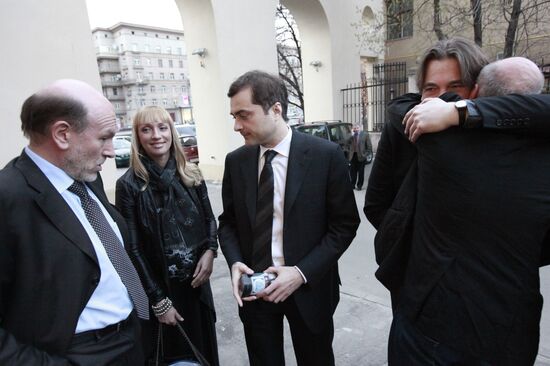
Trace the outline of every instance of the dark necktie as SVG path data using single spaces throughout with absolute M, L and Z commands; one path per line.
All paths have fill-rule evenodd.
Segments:
M 106 251 L 108 257 L 122 281 L 127 289 L 139 317 L 145 320 L 149 318 L 148 300 L 143 288 L 136 270 L 131 261 L 122 244 L 110 225 L 107 220 L 96 201 L 89 196 L 84 183 L 77 180 L 67 189 L 79 197 L 86 216 L 89 222 L 98 236 Z
M 252 269 L 256 272 L 261 272 L 268 268 L 272 263 L 271 247 L 272 241 L 272 234 L 273 216 L 274 182 L 273 169 L 271 163 L 277 152 L 272 150 L 267 150 L 264 154 L 265 159 L 264 166 L 261 173 L 258 187 L 258 191 L 256 213 L 253 237 L 253 246 Z

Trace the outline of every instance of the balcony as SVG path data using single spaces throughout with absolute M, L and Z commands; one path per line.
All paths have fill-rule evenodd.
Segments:
M 149 78 L 145 77 L 145 78 L 138 79 L 134 78 L 127 78 L 122 80 L 123 84 L 126 85 L 131 85 L 135 84 L 140 85 L 144 85 L 149 83 Z
M 115 80 L 117 81 L 109 80 L 101 80 L 101 82 L 102 86 L 107 87 L 115 87 L 124 85 L 122 80 Z
M 116 67 L 109 67 L 101 66 L 103 67 L 99 67 L 99 72 L 100 74 L 111 73 L 120 73 L 120 68 Z
M 107 98 L 108 100 L 113 101 L 124 101 L 125 99 L 126 98 L 122 95 L 108 95 Z

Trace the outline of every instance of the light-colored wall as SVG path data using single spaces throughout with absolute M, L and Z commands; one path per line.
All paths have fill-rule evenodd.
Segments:
M 237 2 L 222 0 L 176 0 L 182 16 L 188 53 L 188 60 L 195 118 L 197 122 L 197 138 L 199 142 L 200 166 L 205 177 L 212 179 L 221 179 L 226 154 L 244 143 L 242 137 L 233 131 L 233 120 L 229 113 L 229 99 L 226 95 L 231 82 L 244 72 L 253 69 L 261 69 L 273 73 L 277 72 L 274 18 L 276 0 L 263 1 L 251 0 L 242 0 Z M 204 59 L 202 68 L 199 56 L 190 54 L 197 48 L 206 48 L 208 53 Z
M 0 95 L 0 127 L 3 132 L 2 142 L 0 146 L 0 166 L 4 166 L 9 160 L 18 155 L 27 143 L 21 132 L 19 115 L 21 106 L 24 100 L 38 89 L 57 79 L 64 78 L 73 78 L 86 81 L 101 91 L 98 70 L 91 38 L 85 0 L 3 0 L 0 15 L 0 33 L 3 55 L 0 59 L 1 80 Z M 103 178 L 108 192 L 114 190 L 115 178 L 115 161 L 111 159 L 104 165 Z

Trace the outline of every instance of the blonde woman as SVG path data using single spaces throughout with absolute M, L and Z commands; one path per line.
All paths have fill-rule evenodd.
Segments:
M 155 320 L 163 324 L 163 349 L 166 361 L 192 359 L 192 351 L 174 325 L 180 321 L 193 343 L 212 365 L 219 365 L 215 329 L 215 312 L 209 280 L 217 250 L 216 223 L 208 197 L 206 185 L 197 166 L 186 161 L 171 117 L 163 108 L 152 106 L 141 109 L 134 118 L 130 168 L 116 183 L 116 205 L 127 221 L 132 236 L 127 248 L 138 271 L 151 304 Z M 156 344 L 157 331 L 147 332 L 147 328 L 159 328 L 145 326 L 145 334 L 151 334 L 150 344 Z

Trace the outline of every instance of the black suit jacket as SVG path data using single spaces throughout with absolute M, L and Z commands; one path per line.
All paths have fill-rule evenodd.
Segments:
M 409 142 L 403 131 L 402 120 L 406 112 L 420 102 L 420 95 L 409 93 L 390 101 L 388 109 L 388 120 L 384 126 L 366 192 L 364 210 L 366 217 L 378 231 L 375 238 L 375 253 L 379 268 L 376 273 L 377 278 L 392 292 L 392 301 L 401 287 L 408 259 L 414 207 L 416 200 L 416 182 L 412 181 L 407 186 L 403 186 L 404 179 L 416 160 L 417 153 L 415 145 Z M 519 136 L 550 136 L 550 124 L 547 119 L 550 112 L 550 95 L 508 95 L 496 97 L 486 97 L 475 99 L 475 104 L 483 118 L 482 129 L 502 131 L 507 130 Z M 550 265 L 550 236 L 541 255 L 541 265 Z M 458 100 L 456 95 L 450 93 L 441 97 L 447 100 Z
M 295 301 L 303 318 L 310 329 L 316 333 L 325 328 L 330 320 L 339 300 L 339 279 L 337 261 L 353 240 L 360 221 L 352 189 L 349 180 L 347 163 L 342 152 L 338 146 L 325 140 L 297 132 L 293 132 L 287 171 L 284 210 L 283 246 L 285 265 L 298 266 L 308 280 L 307 284 L 301 286 L 294 294 Z M 224 174 L 222 192 L 224 212 L 219 218 L 219 235 L 220 245 L 230 267 L 238 260 L 249 265 L 252 254 L 253 225 L 255 217 L 258 180 L 258 168 L 259 146 L 244 146 L 227 155 Z
M 418 142 L 418 178 L 417 199 L 410 256 L 398 308 L 407 317 L 427 336 L 435 339 L 458 351 L 462 351 L 497 365 L 532 365 L 537 355 L 542 299 L 539 290 L 539 265 L 544 242 L 550 230 L 550 144 L 548 139 L 513 135 L 508 133 L 477 129 L 469 130 L 452 128 L 441 133 L 423 136 Z
M 23 152 L 21 156 L 11 161 L 0 173 L 0 211 L 2 215 L 0 222 L 0 365 L 66 365 L 67 361 L 62 358 L 73 337 L 79 316 L 99 282 L 100 270 L 93 246 L 85 230 L 68 205 L 32 160 Z M 123 237 L 127 236 L 126 226 L 123 219 L 109 203 L 103 189 L 101 179 L 97 179 L 90 187 L 117 222 Z

